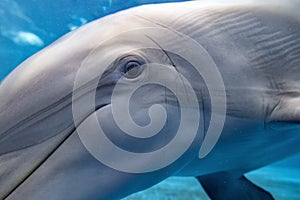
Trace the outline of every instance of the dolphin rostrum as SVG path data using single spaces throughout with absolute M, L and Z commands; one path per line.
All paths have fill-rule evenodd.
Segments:
M 243 174 L 299 153 L 300 136 L 299 131 L 300 109 L 300 27 L 299 1 L 294 0 L 284 1 L 274 0 L 260 1 L 256 0 L 234 1 L 203 0 L 177 3 L 171 3 L 141 6 L 116 13 L 90 23 L 68 34 L 28 59 L 15 69 L 0 85 L 0 199 L 119 199 L 152 186 L 170 176 L 195 176 L 212 199 L 273 199 L 270 193 L 258 187 L 245 178 Z

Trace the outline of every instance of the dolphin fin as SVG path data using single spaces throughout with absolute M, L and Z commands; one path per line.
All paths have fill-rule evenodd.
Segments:
M 258 200 L 256 199 L 265 200 L 275 200 L 270 193 L 255 185 L 251 182 L 244 176 L 240 173 L 232 172 L 219 172 L 212 174 L 201 176 L 196 177 L 208 195 L 212 200 L 224 200 L 229 199 L 234 200 L 238 200 L 242 199 L 247 200 Z

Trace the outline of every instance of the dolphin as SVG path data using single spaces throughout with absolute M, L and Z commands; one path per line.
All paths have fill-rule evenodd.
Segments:
M 197 178 L 211 199 L 274 199 L 271 194 L 248 180 L 243 174 L 299 153 L 300 87 L 300 25 L 299 2 L 295 0 L 284 1 L 274 0 L 259 1 L 255 0 L 235 1 L 204 0 L 175 3 L 146 5 L 119 12 L 99 19 L 69 33 L 25 61 L 3 80 L 0 86 L 0 199 L 18 199 L 119 199 L 150 187 L 171 176 L 192 176 Z M 214 142 L 208 133 L 211 122 L 216 127 L 221 124 L 221 131 Z M 154 122 L 162 125 L 155 135 L 151 135 L 143 128 Z M 122 114 L 125 109 L 137 127 L 131 129 L 125 124 L 130 123 Z M 201 70 L 210 72 L 205 75 L 197 72 L 191 60 L 202 63 Z M 165 165 L 159 165 L 183 147 L 183 152 Z M 130 157 L 119 156 L 118 149 L 132 153 Z M 169 144 L 174 145 L 162 154 L 154 154 Z M 184 134 L 179 140 L 175 134 L 178 129 L 182 129 Z M 182 115 L 187 113 L 188 119 L 181 128 Z M 164 81 L 171 89 L 158 85 L 155 81 Z M 94 128 L 93 119 L 97 119 L 102 129 Z M 86 106 L 87 98 L 92 96 L 93 106 Z M 98 140 L 96 133 L 100 134 L 102 130 L 107 135 Z M 139 85 L 140 81 L 146 79 L 151 84 Z M 111 144 L 119 147 L 106 146 L 105 140 L 111 140 Z M 196 51 L 189 45 L 196 44 L 200 46 Z M 217 78 L 207 82 L 206 75 Z M 189 56 L 190 60 L 179 55 L 180 53 Z M 132 93 L 132 86 L 140 86 Z M 89 78 L 78 82 L 81 76 Z M 218 71 L 209 71 L 213 66 Z M 191 101 L 195 96 L 198 102 Z M 127 127 L 125 132 L 120 125 Z

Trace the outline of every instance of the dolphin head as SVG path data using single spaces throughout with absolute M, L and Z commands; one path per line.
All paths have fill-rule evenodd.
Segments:
M 174 30 L 135 15 L 133 11 L 125 11 L 93 22 L 68 34 L 24 62 L 1 83 L 0 89 L 1 103 L 0 123 L 1 129 L 0 136 L 1 176 L 6 178 L 0 191 L 2 197 L 21 195 L 36 198 L 47 197 L 55 191 L 58 195 L 66 190 L 77 188 L 79 194 L 89 196 L 95 193 L 99 196 L 107 197 L 114 194 L 118 198 L 133 191 L 143 189 L 172 174 L 185 166 L 187 161 L 198 155 L 193 151 L 192 157 L 190 148 L 198 149 L 203 139 L 203 91 L 208 90 L 200 83 L 204 81 L 185 56 L 195 50 L 183 44 L 187 39 Z M 159 173 L 156 178 L 149 180 L 143 185 L 132 184 L 129 188 L 123 187 L 119 194 L 115 193 L 112 188 L 120 189 L 121 185 L 103 178 L 109 173 L 113 180 L 124 181 L 145 173 Z M 93 182 L 101 192 L 91 192 L 91 189 L 75 182 L 67 186 L 64 181 L 78 178 Z M 168 167 L 183 156 L 185 163 L 177 162 L 176 166 Z M 43 185 L 44 190 L 37 190 L 37 185 Z M 64 152 L 68 152 L 68 156 L 64 158 Z M 93 169 L 100 173 L 92 174 Z M 29 162 L 21 164 L 25 159 Z

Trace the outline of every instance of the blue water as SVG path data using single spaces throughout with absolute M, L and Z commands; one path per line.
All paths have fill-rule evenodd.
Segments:
M 130 1 L 116 0 L 36 0 L 0 0 L 0 80 L 2 79 L 19 64 L 25 59 L 49 44 L 64 34 L 88 22 L 106 15 L 131 7 L 148 3 L 169 2 L 177 0 L 166 0 L 162 1 L 156 0 L 134 0 Z
M 127 8 L 147 3 L 172 2 L 177 0 L 133 0 L 129 1 L 113 0 L 0 0 L 0 81 L 24 60 L 33 54 L 46 46 L 64 34 L 95 19 Z M 258 184 L 270 191 L 278 199 L 282 199 L 293 200 L 300 199 L 300 155 L 276 165 L 264 168 L 248 174 L 249 178 Z M 208 199 L 200 185 L 192 178 L 171 178 L 150 189 L 131 196 L 125 199 Z

